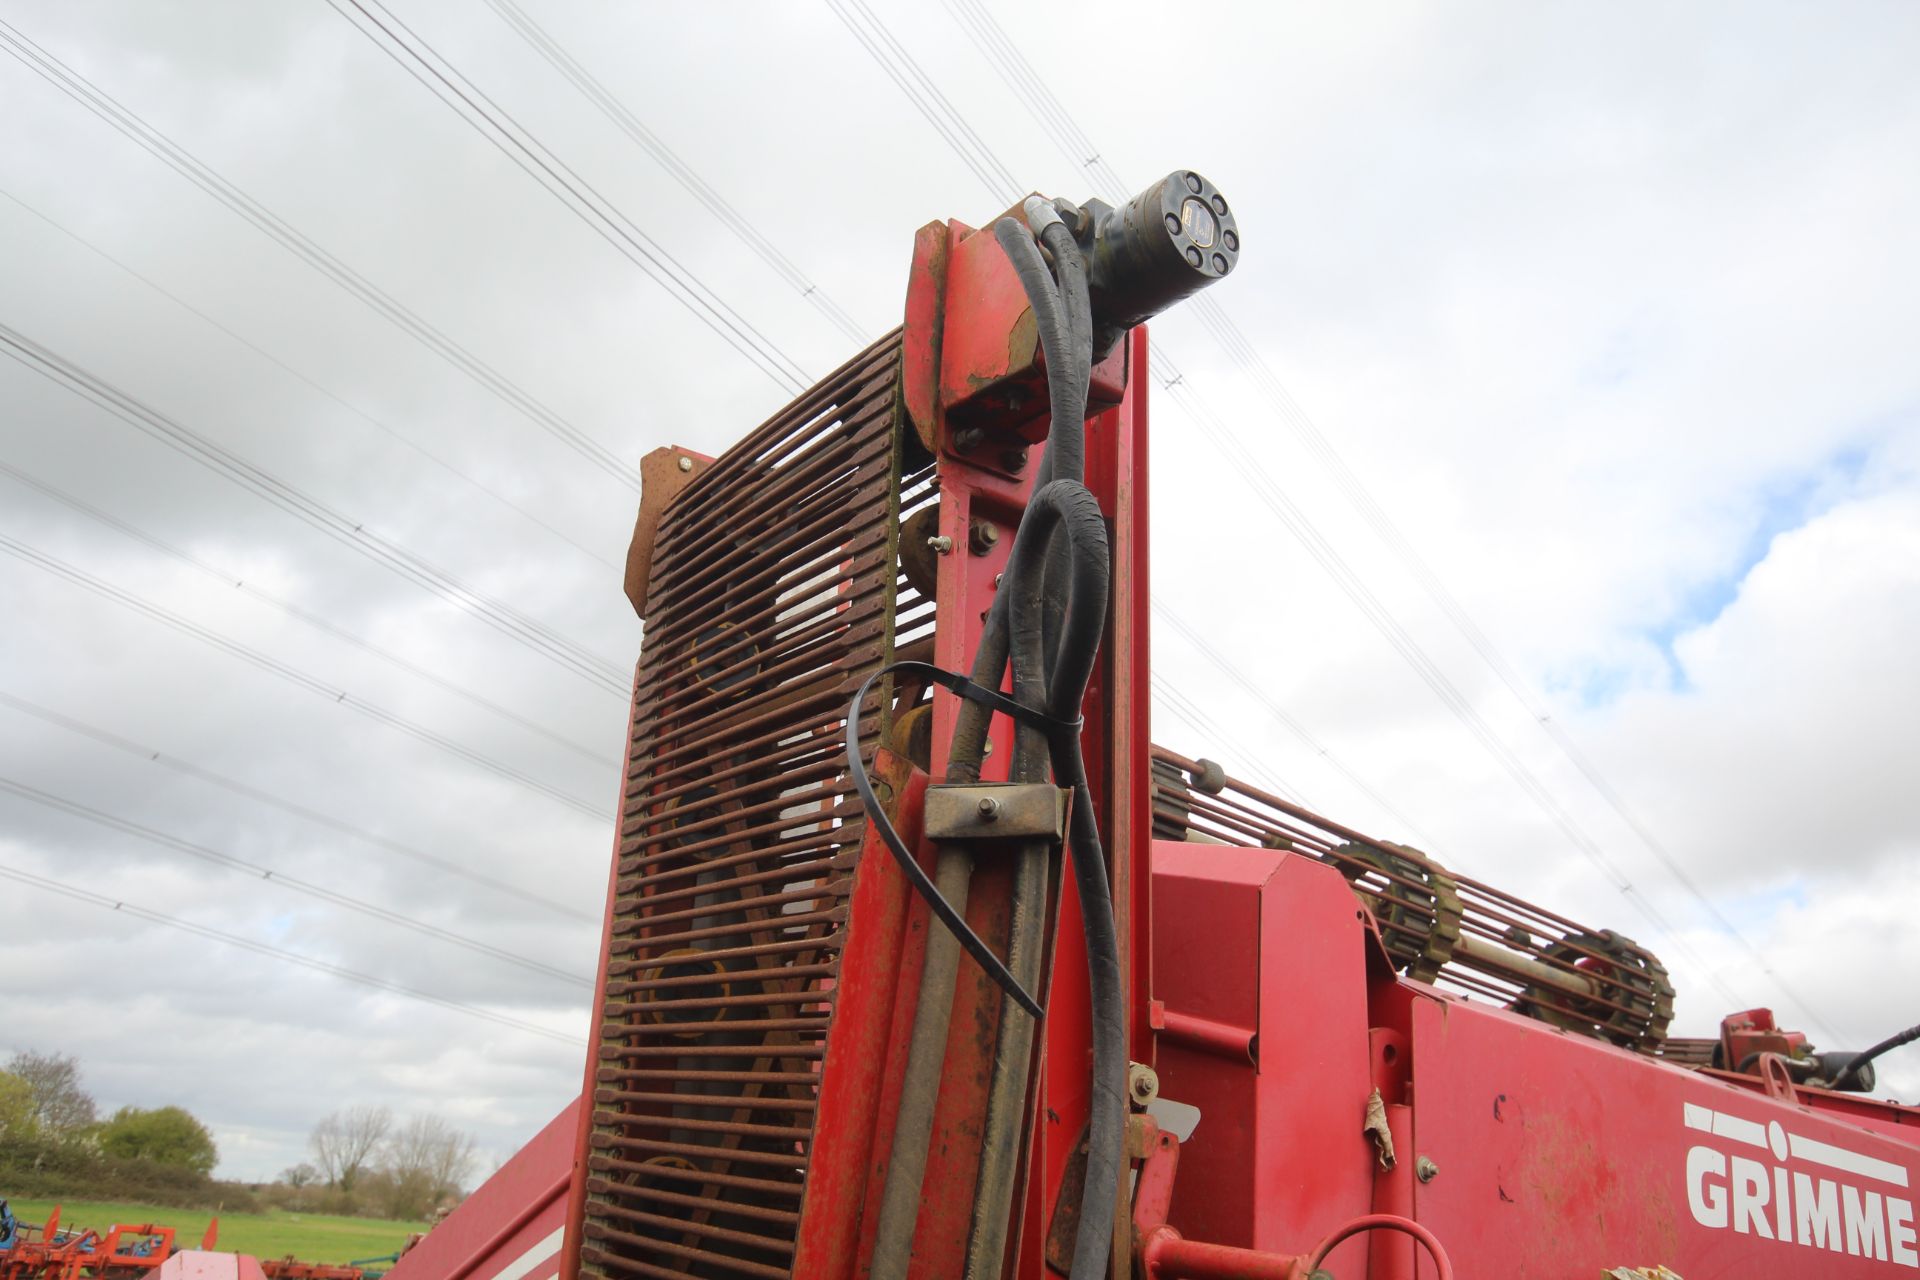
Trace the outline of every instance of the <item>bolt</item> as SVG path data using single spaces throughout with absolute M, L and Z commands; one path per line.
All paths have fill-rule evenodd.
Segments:
M 974 452 L 984 440 L 984 431 L 978 427 L 971 426 L 962 428 L 952 435 L 951 443 L 955 451 L 964 454 Z
M 1025 445 L 1007 448 L 1002 454 L 1002 463 L 1006 470 L 1016 473 L 1024 469 L 1028 462 L 1029 450 Z
M 997 590 L 1001 585 L 1004 574 L 1000 573 L 995 573 L 993 581 L 993 587 Z
M 1135 1106 L 1144 1108 L 1157 1097 L 1159 1081 L 1156 1074 L 1152 1068 L 1140 1063 L 1130 1063 L 1128 1073 L 1128 1087 L 1129 1097 Z
M 997 543 L 1000 537 L 1000 529 L 990 521 L 979 518 L 975 518 L 970 521 L 968 542 L 971 553 L 976 556 L 983 556 L 989 553 Z
M 996 820 L 999 814 L 1000 804 L 997 799 L 990 797 L 982 797 L 978 803 L 978 812 L 982 820 L 989 822 Z
M 993 750 L 993 744 L 990 739 L 983 742 L 981 748 L 983 757 L 992 755 Z
M 677 458 L 677 463 L 678 469 L 682 472 L 690 472 L 693 467 L 693 460 L 689 457 L 683 455 Z
M 953 539 L 946 535 L 938 535 L 927 538 L 927 544 L 936 554 L 943 555 L 950 554 L 953 548 Z
M 1417 1159 L 1415 1167 L 1416 1176 L 1421 1183 L 1429 1183 L 1439 1174 L 1439 1166 L 1430 1158 L 1423 1155 Z

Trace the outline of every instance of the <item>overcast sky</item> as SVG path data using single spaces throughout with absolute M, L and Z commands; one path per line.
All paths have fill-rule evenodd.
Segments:
M 1858 1048 L 1920 1018 L 1920 829 L 1912 643 L 1920 618 L 1920 12 L 1907 5 L 1242 5 L 1204 23 L 1162 4 L 986 5 L 1098 150 L 1092 169 L 1040 129 L 948 6 L 874 3 L 873 12 L 1019 186 L 1083 198 L 1109 173 L 1136 189 L 1174 166 L 1200 168 L 1236 203 L 1243 264 L 1212 296 L 1267 367 L 1240 360 L 1190 311 L 1154 325 L 1182 380 L 1153 402 L 1153 589 L 1157 740 L 1282 784 L 1322 811 L 1659 951 L 1680 987 L 1678 1032 L 1709 1035 L 1728 1010 L 1769 1004 L 1825 1047 Z M 639 456 L 662 443 L 718 452 L 791 397 L 324 3 L 1 3 L 0 325 L 122 396 L 325 506 L 336 538 L 46 374 L 31 356 L 0 361 L 0 967 L 1 1047 L 74 1053 L 104 1106 L 184 1104 L 215 1129 L 224 1176 L 265 1178 L 300 1159 L 313 1121 L 353 1102 L 446 1114 L 502 1160 L 577 1092 L 626 705 L 601 673 L 631 669 L 640 634 L 620 584 Z M 392 0 L 393 11 L 807 375 L 824 374 L 858 346 L 815 303 L 828 298 L 868 337 L 897 324 L 915 227 L 939 217 L 983 221 L 1007 201 L 951 149 L 828 4 L 541 3 L 543 30 L 792 265 L 778 272 L 481 0 Z M 223 180 L 415 316 L 398 326 L 210 194 Z M 198 186 L 21 61 L 35 46 L 199 164 Z M 464 1008 L 441 1007 L 158 922 L 155 915 L 284 950 Z M 464 586 L 464 608 L 377 561 L 386 546 Z M 484 595 L 542 629 L 532 644 L 476 617 Z M 1920 1054 L 1885 1061 L 1889 1092 L 1920 1095 Z M 1399 650 L 1410 647 L 1470 711 L 1446 703 Z M 418 338 L 418 322 L 468 353 L 451 361 Z M 1411 558 L 1362 511 L 1385 511 Z M 295 876 L 333 902 L 263 879 Z

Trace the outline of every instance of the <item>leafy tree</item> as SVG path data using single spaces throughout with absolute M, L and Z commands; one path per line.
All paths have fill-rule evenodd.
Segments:
M 187 1168 L 203 1174 L 210 1173 L 217 1162 L 217 1147 L 211 1134 L 202 1123 L 185 1110 L 174 1105 L 148 1110 L 125 1105 L 97 1130 L 99 1149 L 109 1156 L 144 1159 Z
M 0 1073 L 0 1138 L 14 1138 L 31 1137 L 38 1129 L 35 1100 L 32 1086 L 23 1078 L 10 1072 Z
M 393 1116 L 385 1107 L 356 1106 L 329 1115 L 316 1124 L 310 1136 L 310 1147 L 320 1170 L 329 1185 L 350 1193 L 357 1179 L 391 1129 Z
M 28 1050 L 16 1053 L 7 1064 L 5 1071 L 26 1081 L 32 1093 L 34 1123 L 41 1132 L 59 1141 L 83 1135 L 96 1120 L 96 1107 L 93 1098 L 80 1088 L 78 1063 L 70 1055 L 44 1054 Z

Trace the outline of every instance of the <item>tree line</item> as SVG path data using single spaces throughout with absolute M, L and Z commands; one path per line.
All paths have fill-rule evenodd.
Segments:
M 315 1125 L 308 1140 L 312 1160 L 287 1168 L 268 1195 L 273 1202 L 310 1211 L 372 1214 L 387 1218 L 413 1220 L 431 1217 L 456 1206 L 475 1163 L 474 1138 L 436 1115 L 418 1115 L 399 1122 L 386 1107 L 354 1106 L 330 1114 Z
M 59 1195 L 236 1210 L 254 1207 L 258 1201 L 298 1210 L 419 1220 L 456 1205 L 475 1163 L 474 1138 L 437 1115 L 418 1115 L 399 1121 L 384 1107 L 357 1106 L 334 1112 L 315 1125 L 308 1140 L 312 1160 L 286 1169 L 275 1183 L 260 1185 L 214 1182 L 219 1147 L 209 1129 L 182 1106 L 121 1107 L 102 1120 L 95 1100 L 82 1085 L 79 1064 L 71 1055 L 16 1052 L 0 1071 L 0 1195 Z

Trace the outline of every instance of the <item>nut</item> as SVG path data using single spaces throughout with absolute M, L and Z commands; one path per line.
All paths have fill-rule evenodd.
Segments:
M 1439 1167 L 1431 1158 L 1423 1155 L 1417 1158 L 1415 1169 L 1416 1176 L 1421 1183 L 1429 1183 L 1439 1174 Z
M 693 468 L 693 459 L 687 456 L 682 455 L 677 458 L 677 466 L 680 472 L 690 472 Z
M 945 535 L 938 535 L 927 538 L 927 544 L 936 554 L 945 555 L 951 553 L 954 544 L 952 537 Z
M 1143 1063 L 1129 1063 L 1128 1074 L 1128 1096 L 1135 1107 L 1144 1108 L 1157 1097 L 1159 1084 L 1156 1071 Z
M 970 552 L 976 556 L 983 556 L 988 554 L 1000 539 L 1000 529 L 991 521 L 976 517 L 969 522 L 968 544 Z
M 993 821 L 998 817 L 1000 806 L 998 801 L 991 797 L 984 797 L 979 800 L 977 807 L 979 815 L 983 821 Z

